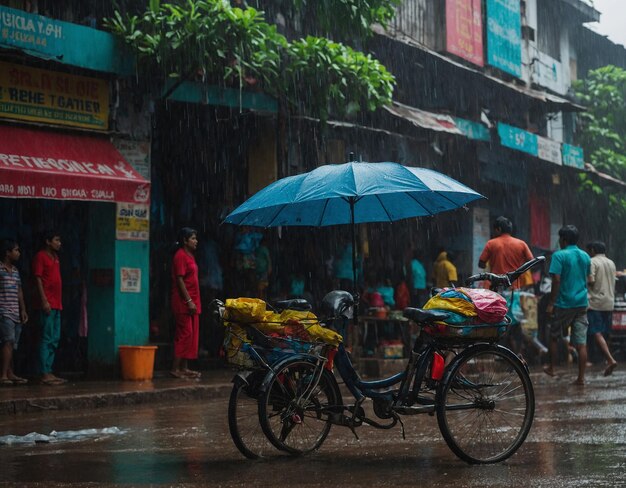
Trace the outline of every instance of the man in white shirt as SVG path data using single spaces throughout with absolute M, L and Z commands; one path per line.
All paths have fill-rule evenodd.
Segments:
M 612 321 L 612 313 L 614 306 L 614 297 L 616 270 L 614 262 L 605 255 L 606 247 L 602 241 L 595 241 L 587 245 L 587 249 L 591 257 L 591 265 L 588 283 L 589 309 L 587 313 L 589 325 L 588 334 L 593 336 L 607 362 L 607 366 L 604 372 L 605 377 L 611 375 L 617 364 L 610 351 L 603 334 L 610 332 Z

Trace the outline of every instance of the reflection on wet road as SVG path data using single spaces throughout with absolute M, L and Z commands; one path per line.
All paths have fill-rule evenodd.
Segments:
M 569 385 L 568 377 L 559 381 L 535 375 L 537 406 L 535 422 L 529 437 L 518 453 L 505 463 L 491 466 L 469 466 L 458 459 L 449 451 L 438 430 L 435 416 L 422 415 L 406 418 L 407 440 L 403 442 L 399 429 L 381 432 L 365 426 L 359 430 L 360 442 L 347 429 L 335 427 L 319 452 L 302 458 L 291 458 L 279 455 L 269 460 L 249 461 L 242 457 L 231 442 L 226 421 L 227 399 L 218 399 L 202 404 L 161 405 L 91 411 L 57 412 L 28 416 L 0 418 L 0 436 L 115 427 L 127 432 L 123 435 L 104 434 L 79 440 L 32 445 L 0 446 L 2 461 L 0 481 L 22 486 L 29 483 L 46 485 L 72 483 L 94 483 L 99 486 L 118 483 L 171 485 L 178 484 L 224 486 L 433 486 L 443 484 L 456 487 L 525 486 L 578 486 L 603 487 L 626 486 L 626 372 L 618 371 L 612 378 L 590 375 L 588 386 L 582 389 Z

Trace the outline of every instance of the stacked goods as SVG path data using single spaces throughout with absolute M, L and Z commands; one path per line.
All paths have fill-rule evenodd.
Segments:
M 228 361 L 239 366 L 249 367 L 254 365 L 246 346 L 255 345 L 264 347 L 275 354 L 269 356 L 270 361 L 279 353 L 310 353 L 326 345 L 337 347 L 343 340 L 341 335 L 334 331 L 321 326 L 317 317 L 309 311 L 283 310 L 280 314 L 267 309 L 267 304 L 263 300 L 252 298 L 226 299 L 225 305 L 224 324 L 228 332 L 225 336 L 224 347 Z
M 506 318 L 507 310 L 506 300 L 496 292 L 484 289 L 462 288 L 446 289 L 434 296 L 425 304 L 424 309 L 438 310 L 448 313 L 448 317 L 445 321 L 435 322 L 424 328 L 425 332 L 442 337 L 449 337 L 459 339 L 491 339 L 499 337 L 503 334 L 510 323 Z

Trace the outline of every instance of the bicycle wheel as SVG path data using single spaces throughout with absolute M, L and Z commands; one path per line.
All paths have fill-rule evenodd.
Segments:
M 259 400 L 259 420 L 264 433 L 273 445 L 294 455 L 304 454 L 319 448 L 326 438 L 331 428 L 330 413 L 341 405 L 341 397 L 334 375 L 325 369 L 320 370 L 314 363 L 297 359 L 286 364 L 276 371 Z
M 259 393 L 258 388 L 264 376 L 253 373 L 247 377 L 247 383 L 236 378 L 230 396 L 228 410 L 228 423 L 231 436 L 236 447 L 246 458 L 253 459 L 269 456 L 276 451 L 263 432 L 259 423 L 258 412 L 258 401 Z
M 458 356 L 439 388 L 437 399 L 437 417 L 440 430 L 447 444 L 456 455 L 469 463 L 483 464 L 500 462 L 513 455 L 522 444 L 530 430 L 534 415 L 535 401 L 532 383 L 525 367 L 515 354 L 503 347 L 492 345 L 478 345 L 469 348 Z

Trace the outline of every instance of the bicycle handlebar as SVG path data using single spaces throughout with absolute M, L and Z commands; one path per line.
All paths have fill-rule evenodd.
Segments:
M 477 281 L 490 281 L 493 288 L 503 286 L 507 288 L 525 272 L 540 263 L 545 261 L 545 256 L 540 256 L 525 263 L 516 270 L 511 272 L 499 275 L 497 274 L 487 272 L 474 275 L 469 277 L 465 280 L 465 284 L 468 286 Z

